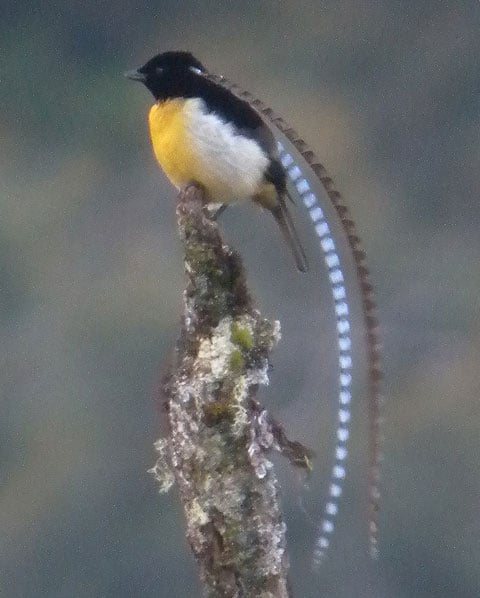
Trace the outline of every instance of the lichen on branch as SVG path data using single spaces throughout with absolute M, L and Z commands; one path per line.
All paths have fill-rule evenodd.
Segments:
M 282 427 L 274 421 L 256 400 L 257 386 L 268 384 L 269 353 L 280 338 L 280 323 L 265 320 L 254 307 L 246 285 L 245 273 L 239 256 L 223 243 L 218 227 L 205 210 L 202 189 L 192 184 L 178 194 L 177 219 L 185 256 L 186 285 L 181 332 L 176 351 L 176 362 L 164 387 L 169 436 L 155 443 L 160 457 L 152 470 L 164 491 L 176 480 L 186 518 L 187 536 L 200 568 L 207 595 L 213 597 L 246 597 L 281 598 L 290 596 L 287 581 L 288 559 L 286 550 L 285 525 L 279 502 L 278 485 L 268 453 L 273 449 L 285 452 L 292 461 L 305 467 L 309 466 L 310 453 L 299 444 L 288 441 Z

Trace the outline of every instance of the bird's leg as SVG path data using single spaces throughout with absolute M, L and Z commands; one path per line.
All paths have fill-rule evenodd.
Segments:
M 213 221 L 217 221 L 218 219 L 228 206 L 228 204 L 222 204 L 219 208 L 214 211 L 212 209 L 212 214 L 211 218 Z

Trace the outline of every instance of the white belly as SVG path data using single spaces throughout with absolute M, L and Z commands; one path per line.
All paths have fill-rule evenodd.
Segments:
M 191 142 L 194 154 L 197 158 L 202 180 L 199 180 L 207 190 L 210 201 L 228 203 L 236 200 L 251 199 L 260 189 L 264 181 L 264 173 L 270 161 L 256 142 L 236 133 L 235 127 L 229 123 L 225 123 L 219 116 L 207 112 L 203 100 L 196 98 L 187 100 L 184 107 L 186 130 Z

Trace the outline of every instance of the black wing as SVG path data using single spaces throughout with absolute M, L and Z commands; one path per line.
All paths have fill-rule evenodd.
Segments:
M 268 181 L 273 183 L 279 194 L 284 194 L 286 190 L 286 174 L 278 158 L 277 145 L 275 138 L 269 127 L 255 110 L 246 102 L 227 89 L 207 78 L 201 74 L 197 74 L 194 78 L 191 88 L 191 97 L 201 97 L 209 108 L 227 122 L 231 122 L 236 128 L 240 134 L 257 142 L 264 151 L 270 160 L 265 176 Z

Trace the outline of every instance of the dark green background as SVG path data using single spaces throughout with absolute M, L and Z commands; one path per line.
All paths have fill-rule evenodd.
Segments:
M 301 492 L 314 519 L 318 518 L 332 450 L 333 398 L 328 388 L 330 315 L 318 305 L 320 265 L 309 278 L 298 277 L 267 215 L 244 206 L 232 208 L 222 221 L 228 238 L 245 256 L 253 287 L 266 316 L 281 318 L 285 336 L 274 357 L 272 384 L 261 395 L 293 436 L 314 446 L 319 454 L 310 492 L 304 492 L 295 472 L 282 468 L 282 483 L 290 533 L 293 584 L 297 597 L 475 597 L 480 592 L 479 283 L 480 1 L 377 1 L 137 2 L 89 0 L 82 2 L 4 2 L 0 24 L 0 336 L 1 389 L 0 594 L 6 598 L 199 596 L 195 566 L 183 536 L 183 522 L 174 493 L 160 497 L 146 469 L 154 463 L 153 441 L 160 435 L 161 422 L 155 390 L 177 334 L 183 276 L 174 215 L 175 194 L 154 163 L 146 129 L 146 113 L 152 100 L 144 89 L 122 78 L 121 73 L 165 49 L 190 49 L 208 66 L 253 91 L 289 120 L 316 150 L 348 200 L 366 245 L 378 293 L 385 357 L 387 407 L 380 560 L 372 565 L 366 557 L 364 398 L 359 394 L 347 489 L 331 554 L 317 577 L 308 574 L 314 531 L 294 496 Z M 318 256 L 302 207 L 295 212 L 311 255 Z

